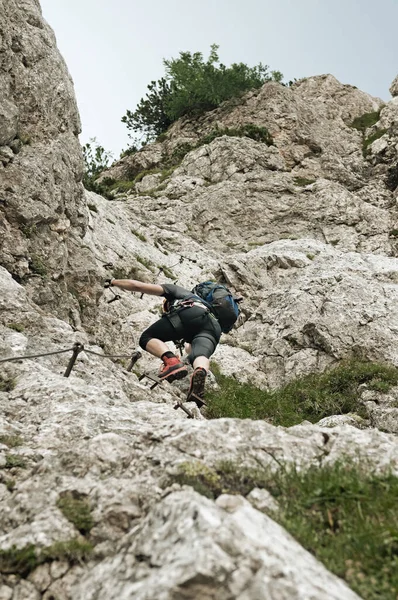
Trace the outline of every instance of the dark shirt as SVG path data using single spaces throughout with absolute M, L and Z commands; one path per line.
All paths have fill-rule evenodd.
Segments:
M 171 302 L 177 299 L 182 299 L 188 296 L 193 295 L 191 291 L 184 288 L 178 285 L 172 284 L 161 284 L 162 289 L 163 287 L 164 292 L 162 295 L 169 301 Z

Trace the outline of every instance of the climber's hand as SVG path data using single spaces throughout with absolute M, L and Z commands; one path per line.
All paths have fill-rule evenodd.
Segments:
M 111 287 L 112 283 L 111 285 L 112 279 L 106 279 L 104 283 L 104 288 L 108 288 Z

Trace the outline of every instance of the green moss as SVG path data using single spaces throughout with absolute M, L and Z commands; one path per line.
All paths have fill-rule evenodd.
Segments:
M 364 133 L 366 129 L 373 126 L 379 121 L 380 117 L 380 111 L 376 111 L 378 112 L 373 112 L 367 113 L 359 117 L 355 118 L 353 122 L 351 123 L 351 127 L 355 128 L 363 133 Z
M 295 184 L 298 186 L 305 187 L 314 183 L 315 183 L 316 180 L 315 179 L 311 179 L 299 177 L 295 177 L 294 180 Z
M 364 382 L 372 389 L 381 388 L 386 389 L 398 383 L 398 369 L 392 366 L 353 360 L 340 363 L 338 367 L 321 374 L 311 374 L 296 380 L 279 389 L 271 391 L 263 391 L 249 384 L 239 383 L 233 378 L 215 374 L 220 389 L 207 393 L 208 404 L 207 413 L 208 418 L 230 417 L 235 418 L 264 419 L 276 425 L 289 426 L 297 424 L 305 420 L 316 422 L 325 417 L 338 414 L 356 413 L 362 416 L 366 416 L 359 397 L 358 386 Z
M 6 326 L 9 328 L 18 332 L 22 332 L 25 330 L 25 326 L 23 324 L 19 323 L 8 323 Z
M 94 524 L 91 512 L 91 508 L 88 499 L 83 495 L 73 492 L 64 492 L 59 498 L 56 504 L 63 514 L 78 530 L 78 531 L 84 535 L 88 534 L 92 528 Z

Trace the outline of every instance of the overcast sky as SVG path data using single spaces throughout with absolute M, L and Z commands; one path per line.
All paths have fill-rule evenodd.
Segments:
M 286 80 L 327 73 L 331 73 L 344 83 L 352 84 L 373 95 L 388 100 L 390 96 L 388 89 L 398 70 L 398 0 L 311 0 L 145 0 L 41 0 L 43 15 L 55 32 L 59 48 L 73 78 L 82 121 L 83 131 L 80 140 L 84 143 L 93 137 L 116 157 L 129 145 L 128 130 L 121 120 L 127 109 L 133 110 L 145 94 L 148 83 L 164 74 L 162 58 L 177 57 L 180 51 L 201 51 L 206 59 L 212 42 L 220 45 L 220 58 L 222 63 L 243 62 L 252 67 L 261 62 L 283 73 Z

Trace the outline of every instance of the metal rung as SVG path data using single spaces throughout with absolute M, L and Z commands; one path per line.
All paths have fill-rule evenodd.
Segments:
M 154 382 L 150 387 L 151 390 L 155 388 L 158 385 L 162 383 L 162 380 L 158 379 L 160 378 L 155 375 L 150 373 L 144 373 L 139 377 L 139 381 L 144 380 L 142 379 L 146 378 Z

